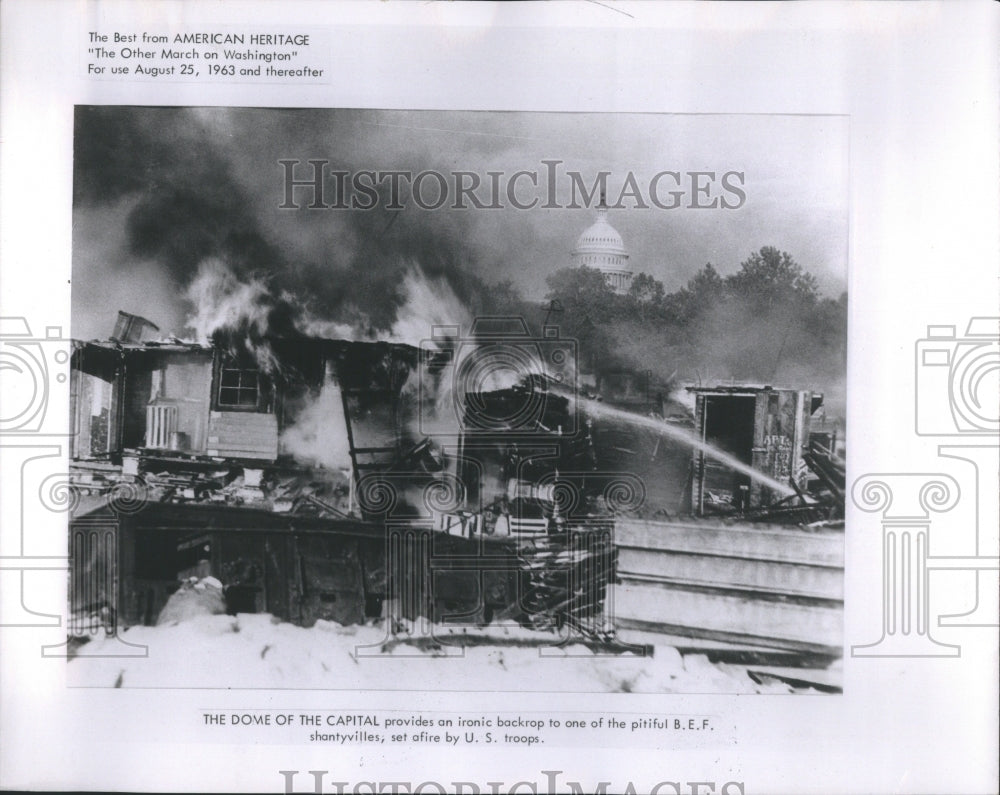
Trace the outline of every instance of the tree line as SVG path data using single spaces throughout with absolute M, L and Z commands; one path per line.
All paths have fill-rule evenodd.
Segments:
M 842 402 L 846 363 L 847 317 L 847 293 L 834 298 L 821 296 L 816 278 L 801 267 L 790 254 L 768 245 L 752 253 L 735 272 L 725 277 L 711 264 L 706 264 L 679 291 L 667 292 L 662 282 L 645 273 L 636 274 L 627 293 L 617 294 L 597 269 L 569 266 L 549 275 L 546 311 L 550 323 L 559 325 L 561 336 L 578 339 L 582 369 L 600 375 L 625 372 L 651 373 L 658 382 L 717 382 L 731 380 L 827 391 L 835 403 Z M 513 285 L 505 282 L 491 290 L 491 311 L 514 312 L 525 306 Z M 537 317 L 537 306 L 524 314 Z

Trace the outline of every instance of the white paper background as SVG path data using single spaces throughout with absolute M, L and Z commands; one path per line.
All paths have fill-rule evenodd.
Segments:
M 75 103 L 686 112 L 849 114 L 851 122 L 849 482 L 865 472 L 949 472 L 936 453 L 938 441 L 914 435 L 914 344 L 932 323 L 964 327 L 970 316 L 998 314 L 998 16 L 996 4 L 794 4 L 750 7 L 732 4 L 434 4 L 6 2 L 2 9 L 2 315 L 25 315 L 36 334 L 48 324 L 69 328 L 72 124 Z M 330 780 L 545 781 L 540 770 L 563 770 L 570 781 L 634 781 L 638 790 L 659 781 L 743 781 L 747 792 L 989 792 L 997 783 L 997 635 L 995 629 L 934 629 L 936 639 L 962 646 L 957 659 L 856 659 L 846 655 L 843 697 L 778 697 L 468 694 L 66 690 L 63 661 L 40 658 L 39 645 L 62 641 L 62 629 L 4 628 L 0 664 L 0 785 L 11 787 L 281 791 L 280 769 L 331 771 Z M 347 749 L 240 742 L 201 727 L 201 708 L 238 707 L 526 709 L 693 712 L 718 714 L 726 742 L 670 751 L 549 748 L 531 752 Z M 301 87 L 87 81 L 80 66 L 86 30 L 188 28 L 252 20 L 263 25 L 331 26 L 335 65 L 329 85 Z M 880 634 L 879 516 L 848 509 L 846 645 L 874 642 Z M 34 608 L 63 613 L 65 574 L 37 572 L 28 580 Z M 9 556 L 23 520 L 13 507 L 19 473 L 3 466 L 2 553 Z M 29 511 L 23 521 L 48 555 L 65 554 L 59 515 Z M 967 579 L 943 575 L 932 595 L 932 614 L 966 609 L 970 598 Z M 956 534 L 975 521 L 975 506 L 967 492 L 949 520 Z M 50 412 L 65 417 L 66 397 L 56 392 Z

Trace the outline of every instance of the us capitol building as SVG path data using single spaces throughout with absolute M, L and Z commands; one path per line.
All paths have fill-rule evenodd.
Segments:
M 619 232 L 607 221 L 608 209 L 603 196 L 597 210 L 597 220 L 580 235 L 571 253 L 574 265 L 593 268 L 603 273 L 608 284 L 617 294 L 628 293 L 634 273 L 628 268 L 629 255 Z

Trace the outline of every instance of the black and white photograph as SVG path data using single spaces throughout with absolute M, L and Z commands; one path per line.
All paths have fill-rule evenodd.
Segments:
M 727 693 L 838 693 L 841 689 L 847 307 L 847 123 L 838 116 L 611 114 L 78 106 L 74 115 L 72 368 L 71 680 L 108 686 L 274 686 Z M 115 649 L 149 646 L 150 655 L 120 660 Z M 73 664 L 73 653 L 110 659 Z M 226 665 L 185 666 L 192 656 Z
M 0 33 L 0 790 L 500 795 L 988 795 L 997 791 L 1000 600 L 1000 384 L 999 5 L 983 0 L 862 3 L 528 2 L 2 0 Z

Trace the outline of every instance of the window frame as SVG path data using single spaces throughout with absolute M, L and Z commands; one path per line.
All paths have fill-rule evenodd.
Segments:
M 247 362 L 228 355 L 221 355 L 216 357 L 213 369 L 212 398 L 212 410 L 222 412 L 263 413 L 273 413 L 273 390 L 271 382 L 255 363 Z M 255 390 L 256 394 L 254 403 L 236 404 L 227 403 L 222 401 L 223 390 L 237 390 L 237 397 L 241 391 L 249 391 L 251 387 L 243 385 L 243 379 L 251 373 L 256 381 Z M 223 380 L 228 372 L 239 372 L 239 381 L 236 386 L 224 385 Z

